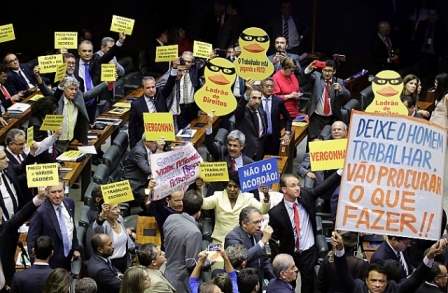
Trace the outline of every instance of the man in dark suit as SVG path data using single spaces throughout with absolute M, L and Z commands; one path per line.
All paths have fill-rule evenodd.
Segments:
M 259 292 L 259 288 L 263 286 L 259 282 L 258 273 L 256 269 L 252 268 L 244 268 L 238 272 L 237 279 L 238 289 L 240 293 L 255 293 Z
M 286 51 L 289 45 L 288 42 L 285 37 L 280 36 L 276 38 L 274 43 L 275 45 L 276 52 L 273 54 L 268 56 L 269 61 L 273 62 L 274 68 L 274 73 L 278 71 L 282 68 L 281 64 L 284 59 L 288 57 L 294 59 L 296 62 L 297 68 L 294 73 L 298 76 L 302 73 L 302 70 L 300 64 L 300 58 L 297 54 L 293 54 Z
M 266 291 L 268 293 L 275 293 L 279 292 L 286 293 L 295 293 L 293 282 L 295 284 L 297 277 L 298 268 L 296 267 L 294 259 L 291 255 L 285 254 L 280 254 L 274 257 L 273 264 L 273 269 L 276 278 L 272 279 L 269 284 Z M 308 292 L 313 292 L 312 290 Z
M 8 77 L 8 69 L 4 64 L 0 64 L 0 110 L 1 114 L 5 113 L 9 107 L 10 107 L 16 102 L 23 98 L 23 94 L 19 92 L 19 93 L 13 95 L 9 93 L 8 89 L 5 87 Z M 5 126 L 8 123 L 2 118 L 0 118 L 0 124 Z
M 261 106 L 265 111 L 267 118 L 267 128 L 266 133 L 267 133 L 264 144 L 264 155 L 279 155 L 280 143 L 285 144 L 289 144 L 292 125 L 292 119 L 284 104 L 284 100 L 272 94 L 274 86 L 274 80 L 270 77 L 261 82 L 262 97 Z M 281 130 L 285 127 L 285 135 L 281 137 Z
M 9 286 L 12 282 L 15 270 L 15 264 L 14 257 L 16 249 L 16 242 L 9 241 L 7 240 L 16 237 L 18 229 L 31 217 L 38 207 L 42 204 L 45 199 L 46 194 L 43 188 L 40 188 L 38 194 L 19 211 L 6 221 L 4 221 L 4 216 L 1 208 L 0 211 L 0 240 L 0 261 L 2 265 L 0 267 L 0 290 L 2 293 L 9 292 Z M 0 164 L 2 163 L 1 154 L 0 155 Z
M 213 48 L 218 48 L 216 40 L 219 33 L 227 17 L 225 10 L 226 7 L 224 1 L 214 1 L 213 6 L 213 10 L 209 11 L 206 15 L 199 34 L 199 39 L 205 42 L 212 44 Z
M 168 41 L 168 33 L 166 27 L 158 27 L 155 32 L 156 38 L 150 41 L 145 54 L 148 71 L 154 74 L 154 78 L 155 77 L 161 76 L 169 70 L 169 62 L 155 62 L 156 58 L 156 53 L 157 47 L 166 45 Z
M 153 76 L 147 76 L 142 79 L 143 96 L 132 102 L 129 117 L 129 137 L 131 150 L 141 138 L 144 133 L 144 124 L 143 113 L 150 113 L 169 112 L 166 101 L 166 99 L 172 91 L 175 84 L 177 73 L 177 61 L 173 63 L 173 68 L 167 81 L 164 87 L 160 88 L 156 88 L 156 82 Z
M 399 56 L 391 51 L 399 49 L 397 48 L 398 42 L 390 35 L 391 29 L 389 23 L 385 21 L 381 21 L 378 25 L 378 33 L 373 39 L 370 45 L 371 52 L 375 68 L 373 73 L 375 74 L 381 71 L 386 70 L 397 70 L 399 62 Z
M 326 125 L 330 125 L 335 121 L 344 121 L 341 110 L 340 100 L 343 99 L 349 100 L 350 96 L 350 92 L 345 88 L 343 79 L 335 77 L 336 71 L 336 63 L 332 60 L 326 60 L 325 65 L 321 73 L 313 70 L 316 69 L 315 63 L 318 61 L 313 61 L 305 70 L 305 76 L 309 81 L 313 87 L 311 98 L 308 104 L 308 112 L 309 118 L 308 135 L 309 137 L 318 135 Z
M 383 264 L 385 260 L 390 259 L 400 262 L 402 269 L 402 278 L 406 278 L 412 273 L 415 268 L 411 264 L 409 256 L 409 250 L 406 248 L 410 247 L 411 239 L 409 238 L 392 236 L 388 235 L 387 240 L 383 242 L 373 254 L 371 258 L 370 263 L 374 263 Z
M 219 49 L 226 50 L 229 46 L 233 46 L 237 42 L 239 37 L 241 33 L 245 27 L 243 22 L 244 20 L 243 15 L 240 13 L 242 4 L 239 0 L 229 0 L 226 9 L 227 18 L 224 23 L 218 35 L 216 44 Z
M 80 256 L 78 239 L 74 220 L 75 212 L 75 203 L 73 199 L 65 196 L 64 182 L 61 178 L 59 184 L 53 186 L 49 186 L 45 189 L 47 194 L 47 199 L 43 205 L 38 209 L 31 219 L 27 239 L 27 246 L 32 262 L 34 259 L 34 255 L 33 251 L 37 238 L 42 235 L 47 235 L 53 240 L 54 246 L 54 254 L 48 264 L 53 268 L 63 268 L 69 271 L 71 270 L 71 261 Z
M 236 244 L 243 244 L 247 251 L 247 259 L 246 268 L 254 268 L 257 270 L 260 284 L 263 284 L 265 278 L 269 280 L 275 278 L 274 274 L 272 270 L 272 266 L 267 256 L 265 246 L 270 241 L 273 230 L 270 226 L 266 226 L 261 234 L 261 213 L 257 208 L 249 206 L 242 209 L 239 216 L 239 220 L 240 226 L 235 228 L 226 235 L 224 244 L 226 249 L 231 245 Z
M 11 289 L 10 293 L 19 293 L 23 292 L 36 293 L 41 293 L 45 283 L 49 275 L 53 269 L 49 265 L 49 260 L 53 253 L 53 242 L 50 237 L 44 235 L 38 237 L 34 249 L 35 261 L 31 268 L 25 270 L 21 272 L 15 274 L 11 285 Z
M 98 289 L 97 293 L 119 293 L 121 284 L 121 280 L 119 277 L 123 275 L 114 267 L 109 258 L 113 255 L 114 249 L 114 245 L 112 240 L 109 235 L 98 233 L 93 236 L 91 240 L 91 245 L 95 254 L 89 259 L 87 267 L 87 275 L 96 282 Z
M 403 96 L 401 99 L 401 100 L 408 110 L 408 116 L 414 117 L 416 118 L 425 119 L 424 117 L 417 112 L 415 108 L 416 104 L 416 100 L 411 96 Z
M 262 159 L 264 145 L 264 141 L 266 137 L 267 123 L 266 113 L 261 106 L 261 102 L 262 92 L 259 86 L 254 85 L 255 80 L 253 78 L 249 78 L 246 82 L 246 91 L 243 98 L 238 101 L 237 107 L 234 113 L 236 124 L 236 128 L 245 134 L 246 140 L 245 147 L 242 152 L 249 157 L 257 161 Z
M 426 278 L 426 282 L 419 287 L 415 293 L 435 293 L 446 292 L 447 278 L 447 268 L 442 264 L 435 262 L 434 263 L 430 270 L 427 274 Z
M 300 271 L 302 280 L 301 292 L 313 292 L 315 274 L 314 269 L 317 259 L 317 252 L 315 244 L 315 237 L 317 232 L 316 221 L 315 200 L 328 190 L 332 190 L 336 188 L 340 182 L 340 176 L 343 170 L 339 170 L 333 174 L 319 186 L 313 189 L 301 188 L 298 178 L 292 174 L 286 174 L 281 177 L 280 186 L 285 198 L 276 206 L 269 211 L 269 223 L 274 231 L 270 241 L 271 253 L 274 257 L 280 253 L 286 253 L 293 256 L 295 264 Z
M 12 53 L 7 53 L 4 58 L 4 62 L 9 69 L 8 74 L 8 78 L 5 85 L 8 92 L 11 96 L 18 94 L 24 97 L 26 97 L 36 92 L 38 88 L 32 71 L 27 64 L 20 64 L 16 55 Z M 45 79 L 46 83 L 49 81 Z

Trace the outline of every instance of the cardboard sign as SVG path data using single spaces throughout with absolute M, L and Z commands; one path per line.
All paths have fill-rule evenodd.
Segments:
M 168 141 L 172 141 L 175 140 L 175 132 L 173 119 L 173 115 L 170 113 L 144 113 L 144 127 L 146 136 L 146 140 L 153 141 L 157 141 L 161 137 Z
M 210 163 L 201 163 L 200 166 L 200 178 L 201 178 L 206 182 L 228 182 L 229 180 L 228 167 L 226 162 L 214 162 Z
M 101 189 L 103 197 L 105 203 L 111 204 L 115 204 L 122 203 L 134 200 L 134 198 L 130 184 L 128 179 L 123 181 L 118 182 L 102 185 L 101 184 Z
M 366 108 L 365 112 L 375 113 L 394 114 L 408 115 L 408 110 L 401 100 L 400 96 L 403 89 L 403 82 L 401 76 L 397 72 L 389 70 L 385 70 L 378 73 L 374 78 L 372 82 L 372 90 L 374 94 L 374 98 L 370 105 Z
M 194 97 L 196 103 L 201 110 L 207 113 L 214 111 L 216 116 L 223 116 L 232 112 L 236 109 L 237 103 L 231 88 L 236 78 L 235 68 L 232 62 L 224 58 L 215 58 L 208 61 L 204 69 L 205 83 L 195 94 Z
M 253 78 L 256 80 L 262 80 L 272 75 L 274 71 L 274 67 L 266 55 L 270 45 L 269 36 L 265 31 L 259 28 L 252 27 L 244 30 L 239 37 L 239 45 L 241 48 L 241 54 L 234 62 L 236 70 L 238 76 L 244 79 Z
M 381 114 L 374 114 L 355 111 L 352 115 L 344 170 L 340 189 L 336 223 L 336 228 L 340 230 L 392 235 L 404 237 L 436 240 L 440 238 L 440 229 L 442 216 L 443 177 L 445 165 L 445 152 L 447 144 L 447 133 L 445 129 L 426 120 L 405 116 Z
M 338 169 L 344 167 L 346 151 L 347 143 L 347 139 L 333 139 L 331 140 L 310 142 L 309 146 L 310 152 L 311 171 L 321 171 Z
M 44 120 L 40 128 L 41 131 L 55 131 L 59 129 L 62 125 L 64 119 L 64 115 L 46 115 Z
M 13 26 L 12 24 L 6 24 L 8 25 L 4 25 L 0 26 L 0 43 L 3 42 L 14 40 L 15 40 L 15 36 Z
M 187 187 L 199 177 L 199 164 L 203 161 L 202 158 L 195 148 L 191 143 L 187 143 L 186 145 L 180 148 L 167 152 L 152 154 L 150 156 L 151 173 L 156 183 L 156 185 L 153 191 L 153 200 L 159 200 L 169 195 L 175 191 L 180 190 Z
M 156 58 L 155 62 L 167 62 L 175 60 L 178 58 L 178 45 L 170 45 L 168 46 L 157 46 L 156 49 Z
M 269 186 L 280 181 L 280 175 L 278 171 L 277 159 L 274 157 L 249 164 L 242 167 L 238 169 L 238 173 L 240 181 L 240 188 L 241 192 L 248 192 L 252 190 L 257 189 L 260 185 L 264 185 Z
M 123 33 L 127 35 L 131 35 L 132 33 L 135 21 L 134 19 L 127 18 L 114 15 L 113 16 L 110 31 L 121 33 Z
M 66 63 L 61 63 L 63 64 L 58 64 L 56 68 L 55 80 L 54 81 L 55 83 L 62 80 L 65 76 L 67 69 L 68 64 Z
M 202 58 L 209 59 L 211 54 L 213 51 L 213 49 L 212 44 L 204 42 L 196 41 L 194 41 L 193 52 L 193 56 L 194 56 Z
M 49 164 L 35 164 L 26 166 L 26 174 L 28 187 L 53 186 L 59 184 L 58 163 L 51 163 Z
M 34 126 L 32 126 L 28 128 L 27 131 L 26 147 L 31 147 L 32 144 L 34 140 Z
M 68 49 L 77 49 L 78 43 L 78 33 L 76 32 L 55 32 L 55 44 L 54 48 L 57 49 L 65 48 Z
M 106 82 L 112 82 L 116 81 L 116 65 L 114 64 L 101 64 L 101 81 Z
M 56 72 L 58 64 L 63 64 L 63 55 L 61 54 L 56 54 L 54 55 L 40 56 L 38 57 L 38 61 L 40 68 L 40 73 L 49 73 Z

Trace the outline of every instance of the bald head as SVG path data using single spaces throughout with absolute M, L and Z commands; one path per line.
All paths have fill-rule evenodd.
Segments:
M 183 210 L 183 202 L 184 194 L 183 190 L 178 190 L 180 191 L 176 191 L 169 195 L 166 199 L 167 205 L 174 210 L 178 212 L 182 212 Z
M 272 263 L 274 275 L 278 278 L 280 278 L 280 273 L 288 270 L 288 269 L 291 264 L 294 265 L 294 260 L 291 255 L 287 254 L 278 254 L 274 259 Z
M 390 24 L 389 23 L 385 21 L 381 21 L 378 25 L 378 33 L 383 37 L 388 36 L 391 30 Z
M 344 122 L 340 121 L 337 121 L 332 124 L 332 137 L 333 139 L 337 139 L 346 138 L 347 136 L 347 130 L 348 130 L 347 126 Z

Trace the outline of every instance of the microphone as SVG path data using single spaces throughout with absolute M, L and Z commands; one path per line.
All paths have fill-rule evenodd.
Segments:
M 22 262 L 25 268 L 26 268 L 26 261 L 24 260 L 29 259 L 28 260 L 30 259 L 24 247 L 23 242 L 19 240 L 18 242 L 17 240 L 17 246 L 21 249 L 22 255 Z M 25 258 L 26 256 L 26 259 Z

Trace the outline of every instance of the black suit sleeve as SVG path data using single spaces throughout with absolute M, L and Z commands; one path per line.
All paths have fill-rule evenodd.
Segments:
M 110 270 L 108 269 L 102 268 L 97 271 L 95 280 L 101 280 L 99 286 L 105 288 L 106 288 L 111 292 L 120 292 L 121 282 L 115 275 L 111 274 Z
M 243 97 L 242 96 L 238 102 L 236 110 L 234 112 L 235 120 L 237 121 L 241 121 L 244 117 L 245 112 L 248 101 L 246 100 L 244 96 Z
M 1 103 L 5 109 L 5 111 L 10 107 L 12 106 L 12 102 L 11 99 L 6 99 L 2 92 L 0 92 L 0 97 Z
M 287 131 L 291 131 L 292 127 L 292 118 L 284 105 L 284 103 L 283 101 L 279 101 L 278 106 L 280 110 L 280 112 L 284 119 L 285 123 L 285 130 Z
M 24 222 L 28 220 L 33 214 L 36 211 L 37 207 L 35 206 L 33 201 L 29 201 L 26 205 L 10 218 L 10 220 L 3 223 L 3 230 L 0 235 L 1 235 L 0 239 L 7 239 L 11 237 L 12 233 L 16 233 L 18 229 L 22 226 Z
M 313 198 L 316 199 L 324 194 L 330 190 L 333 191 L 340 184 L 340 180 L 341 176 L 336 173 L 338 172 L 335 172 L 323 182 L 313 189 L 308 189 L 310 192 Z
M 278 241 L 281 237 L 281 230 L 282 226 L 278 220 L 279 216 L 279 215 L 273 212 L 277 210 L 274 208 L 269 211 L 269 224 L 272 228 L 273 229 L 273 233 L 269 242 L 269 243 L 271 250 L 271 258 L 274 259 L 276 255 L 280 254 L 279 249 Z M 283 202 L 278 203 L 283 205 Z
M 220 161 L 222 158 L 223 154 L 220 146 L 219 146 L 215 143 L 213 139 L 212 134 L 206 134 L 205 137 L 205 143 L 207 150 L 211 155 L 214 159 L 216 161 Z
M 131 107 L 129 117 L 129 131 L 130 147 L 131 149 L 136 145 L 140 138 L 137 137 L 138 117 L 138 109 L 139 100 L 135 100 L 135 101 L 131 103 Z M 144 97 L 140 98 L 144 100 Z
M 336 272 L 340 283 L 345 285 L 343 287 L 345 293 L 352 293 L 356 287 L 356 282 L 353 278 L 351 274 L 347 263 L 346 257 L 345 255 L 341 257 L 334 256 L 334 261 L 336 268 Z
M 171 72 L 164 87 L 161 89 L 163 97 L 166 99 L 171 93 L 175 84 L 176 78 L 178 76 L 174 75 L 171 75 Z

